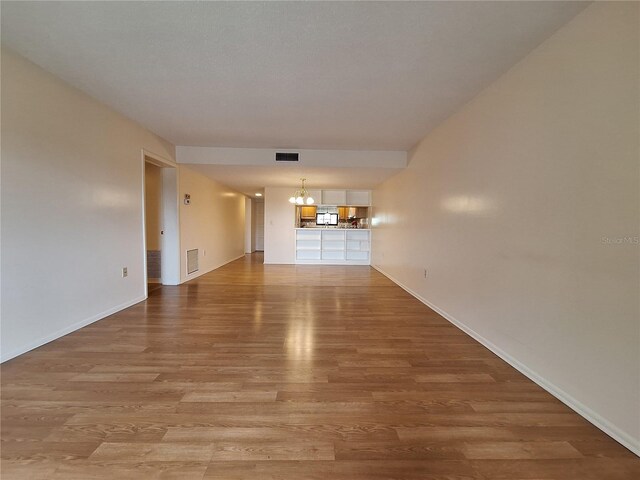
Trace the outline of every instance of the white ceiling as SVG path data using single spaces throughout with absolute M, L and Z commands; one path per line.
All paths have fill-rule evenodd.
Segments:
M 573 2 L 87 2 L 1 2 L 3 44 L 178 145 L 284 148 L 407 150 L 435 126 L 499 76 L 587 5 Z M 349 176 L 352 187 L 359 176 Z

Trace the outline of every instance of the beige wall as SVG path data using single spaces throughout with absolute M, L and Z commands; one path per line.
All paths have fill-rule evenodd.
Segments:
M 181 256 L 181 280 L 186 281 L 208 272 L 244 255 L 245 204 L 243 195 L 183 165 L 179 165 L 180 222 Z M 190 275 L 186 275 L 186 250 L 199 248 L 199 271 Z M 191 204 L 186 206 L 182 200 L 186 193 L 191 194 Z
M 1 265 L 2 275 L 1 340 L 2 359 L 7 359 L 144 299 L 143 198 L 142 194 L 143 166 L 141 153 L 143 148 L 173 161 L 174 146 L 19 56 L 3 49 L 1 97 L 2 108 L 1 145 L 2 170 L 1 187 L 2 245 Z M 126 265 L 129 277 L 122 278 L 122 269 Z
M 373 263 L 545 386 L 606 431 L 638 452 L 640 435 L 639 188 L 639 48 L 637 3 L 594 3 L 431 134 L 411 152 L 409 167 L 374 191 Z
M 295 263 L 295 206 L 291 204 L 288 200 L 294 188 L 284 187 L 266 187 L 264 197 L 264 263 L 269 264 L 291 264 Z M 255 248 L 260 248 L 257 244 Z
M 162 213 L 162 181 L 161 168 L 155 165 L 145 162 L 145 232 L 146 246 L 147 250 L 161 250 Z

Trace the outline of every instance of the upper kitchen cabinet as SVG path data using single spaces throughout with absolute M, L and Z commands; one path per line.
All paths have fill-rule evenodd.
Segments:
M 301 206 L 300 209 L 300 217 L 303 219 L 311 219 L 315 220 L 316 219 L 316 215 L 317 207 L 315 206 Z
M 322 190 L 322 204 L 327 205 L 346 205 L 347 199 L 347 190 Z
M 322 190 L 322 204 L 325 205 L 348 206 L 370 206 L 370 191 L 366 190 Z
M 366 190 L 346 190 L 346 205 L 353 206 L 366 206 L 370 205 L 370 191 Z
M 322 200 L 322 190 L 318 189 L 307 189 L 308 195 L 313 198 L 312 206 L 313 205 L 318 205 L 323 203 Z

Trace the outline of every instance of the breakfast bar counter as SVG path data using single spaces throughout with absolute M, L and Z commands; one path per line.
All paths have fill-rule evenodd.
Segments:
M 346 265 L 370 265 L 370 229 L 364 229 L 327 227 L 305 227 L 296 229 L 296 264 L 323 264 Z

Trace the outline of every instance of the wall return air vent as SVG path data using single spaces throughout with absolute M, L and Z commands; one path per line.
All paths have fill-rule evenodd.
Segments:
M 299 161 L 299 153 L 294 153 L 276 152 L 276 161 L 291 162 L 295 162 Z
M 199 267 L 198 266 L 198 249 L 193 249 L 191 250 L 187 250 L 187 274 L 191 274 L 198 271 Z

